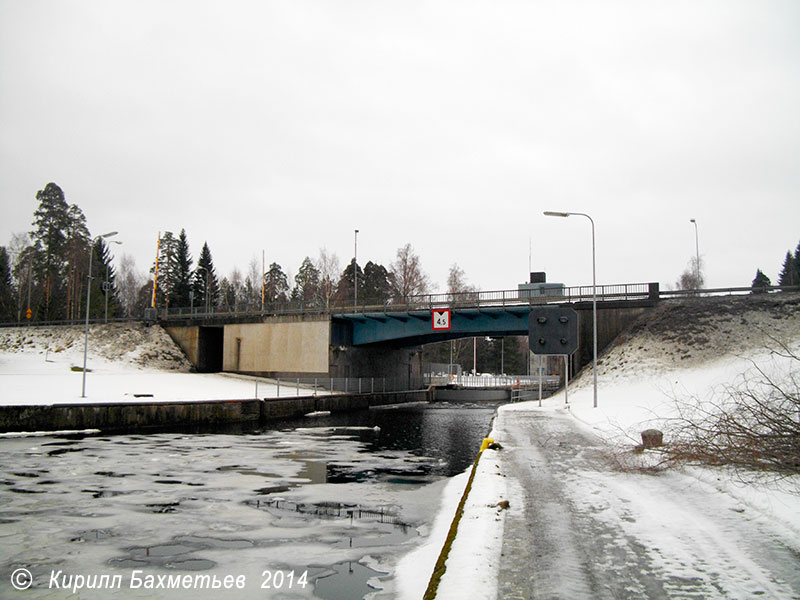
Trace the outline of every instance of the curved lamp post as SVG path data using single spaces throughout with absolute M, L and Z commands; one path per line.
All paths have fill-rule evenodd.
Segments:
M 82 392 L 81 397 L 86 398 L 86 377 L 88 341 L 90 306 L 90 299 L 92 276 L 92 260 L 95 242 L 99 239 L 105 239 L 117 235 L 118 231 L 113 231 L 93 238 L 92 242 L 89 249 L 89 261 L 88 274 L 86 315 L 85 324 L 84 356 L 83 360 L 82 381 Z
M 598 404 L 597 393 L 597 323 L 596 300 L 596 268 L 595 245 L 595 227 L 593 219 L 587 214 L 576 212 L 567 212 L 545 211 L 543 215 L 554 217 L 582 216 L 587 218 L 591 222 L 592 240 L 592 289 L 593 337 L 593 407 L 597 408 Z

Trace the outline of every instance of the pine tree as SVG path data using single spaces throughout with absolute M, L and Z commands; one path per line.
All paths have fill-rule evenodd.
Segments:
M 280 265 L 276 263 L 272 263 L 265 275 L 264 284 L 265 282 L 265 299 L 267 303 L 282 303 L 287 301 L 287 293 L 289 290 L 288 280 Z
M 305 257 L 295 277 L 295 287 L 292 292 L 292 300 L 300 304 L 305 307 L 314 307 L 319 306 L 321 301 L 320 282 L 320 273 L 309 257 Z
M 755 277 L 751 284 L 752 293 L 762 293 L 766 291 L 765 287 L 772 285 L 770 279 L 758 268 Z
M 795 257 L 788 251 L 787 251 L 779 278 L 778 285 L 781 286 L 791 286 L 798 285 L 798 271 L 795 262 Z
M 382 265 L 368 261 L 364 268 L 363 280 L 364 280 L 363 288 L 358 292 L 363 295 L 363 300 L 362 304 L 373 305 L 382 305 L 386 303 L 391 299 L 392 289 L 392 283 L 391 276 L 387 269 Z
M 795 285 L 800 285 L 800 243 L 799 241 L 793 257 L 795 268 Z
M 92 279 L 92 291 L 91 296 L 92 304 L 90 311 L 92 318 L 101 318 L 105 316 L 106 300 L 108 308 L 108 317 L 112 318 L 121 312 L 121 308 L 116 287 L 116 273 L 112 261 L 109 245 L 103 238 L 98 237 L 93 244 Z
M 191 302 L 190 292 L 192 291 L 192 264 L 193 260 L 190 254 L 186 231 L 182 229 L 174 249 L 175 256 L 174 261 L 174 273 L 171 274 L 172 281 L 170 287 L 170 305 L 178 307 L 186 307 L 190 306 Z
M 200 257 L 194 273 L 193 282 L 194 302 L 195 306 L 201 306 L 208 310 L 216 306 L 220 295 L 220 289 L 215 270 L 211 253 L 207 242 L 204 242 Z
M 170 231 L 166 231 L 160 238 L 158 256 L 158 276 L 156 294 L 156 300 L 157 306 L 164 306 L 169 307 L 174 299 L 172 292 L 175 286 L 176 275 L 178 271 L 177 265 L 178 251 L 177 249 L 178 241 Z M 155 262 L 150 270 L 150 274 L 155 274 Z
M 56 183 L 48 183 L 43 190 L 38 191 L 36 195 L 39 205 L 34 214 L 33 230 L 30 235 L 38 252 L 37 260 L 35 265 L 37 278 L 42 287 L 41 294 L 43 302 L 38 311 L 45 319 L 54 319 L 62 315 L 57 315 L 58 307 L 64 304 L 65 288 L 64 271 L 65 261 L 65 250 L 69 225 L 69 206 L 65 199 L 64 193 Z
M 364 280 L 364 275 L 354 258 L 344 270 L 336 286 L 336 292 L 335 296 L 340 303 L 353 305 L 355 298 L 355 278 L 357 273 L 359 303 L 363 304 L 362 300 L 363 296 Z

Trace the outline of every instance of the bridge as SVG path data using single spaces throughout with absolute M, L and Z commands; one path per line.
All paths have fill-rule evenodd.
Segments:
M 289 304 L 248 310 L 200 312 L 196 309 L 171 308 L 159 315 L 159 319 L 200 371 L 227 371 L 279 377 L 392 377 L 412 381 L 422 379 L 421 344 L 468 337 L 528 335 L 528 316 L 532 309 L 544 305 L 570 305 L 578 311 L 580 340 L 574 368 L 578 369 L 591 359 L 591 315 L 593 286 L 580 286 L 547 291 L 545 295 L 531 296 L 520 290 L 421 295 L 381 305 L 311 307 Z M 660 294 L 658 283 L 597 285 L 596 294 L 598 310 L 598 344 L 601 348 L 611 341 L 626 325 L 659 300 Z M 432 312 L 445 309 L 450 310 L 450 328 L 436 331 L 432 325 Z

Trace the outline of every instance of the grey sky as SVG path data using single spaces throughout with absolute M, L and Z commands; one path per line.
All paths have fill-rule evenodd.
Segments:
M 485 290 L 513 288 L 527 278 L 530 237 L 534 270 L 547 270 L 549 280 L 574 285 L 591 283 L 590 229 L 587 220 L 544 218 L 543 209 L 589 212 L 597 224 L 598 283 L 654 281 L 672 285 L 695 252 L 692 218 L 697 218 L 708 286 L 749 285 L 758 266 L 775 281 L 783 255 L 800 241 L 800 3 L 795 0 L 646 2 L 350 1 L 130 1 L 0 0 L 0 244 L 7 244 L 13 232 L 30 230 L 36 192 L 53 180 L 84 210 L 93 235 L 115 229 L 142 272 L 152 264 L 158 231 L 186 229 L 195 259 L 207 240 L 221 276 L 265 253 L 293 275 L 306 254 L 315 259 L 322 245 L 339 256 L 343 267 L 353 254 L 353 230 L 359 228 L 359 264 L 372 260 L 388 266 L 400 246 L 411 242 L 434 284 L 443 291 L 449 266 L 457 261 L 471 282 Z

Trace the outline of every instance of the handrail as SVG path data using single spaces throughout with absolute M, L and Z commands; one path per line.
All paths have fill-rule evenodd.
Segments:
M 517 307 L 553 303 L 571 303 L 592 301 L 593 289 L 591 285 L 559 288 L 544 288 L 541 295 L 531 295 L 529 290 L 499 290 L 491 291 L 413 295 L 400 302 L 388 301 L 382 304 L 362 304 L 356 307 L 350 304 L 340 302 L 330 303 L 326 306 L 296 302 L 269 304 L 262 309 L 260 304 L 251 304 L 231 310 L 212 307 L 209 313 L 201 307 L 172 307 L 159 309 L 156 320 L 258 318 L 267 316 L 310 315 L 328 316 L 332 315 L 385 314 L 444 309 L 474 309 L 498 307 Z M 659 290 L 658 284 L 644 283 L 598 285 L 596 295 L 598 302 L 720 297 L 720 296 L 800 291 L 800 286 L 733 287 L 689 290 Z M 76 325 L 85 323 L 84 319 L 74 320 L 0 323 L 0 327 L 50 326 Z M 124 318 L 109 318 L 108 322 L 129 322 L 147 320 L 139 318 L 128 317 Z M 103 323 L 105 318 L 90 319 L 90 323 Z

